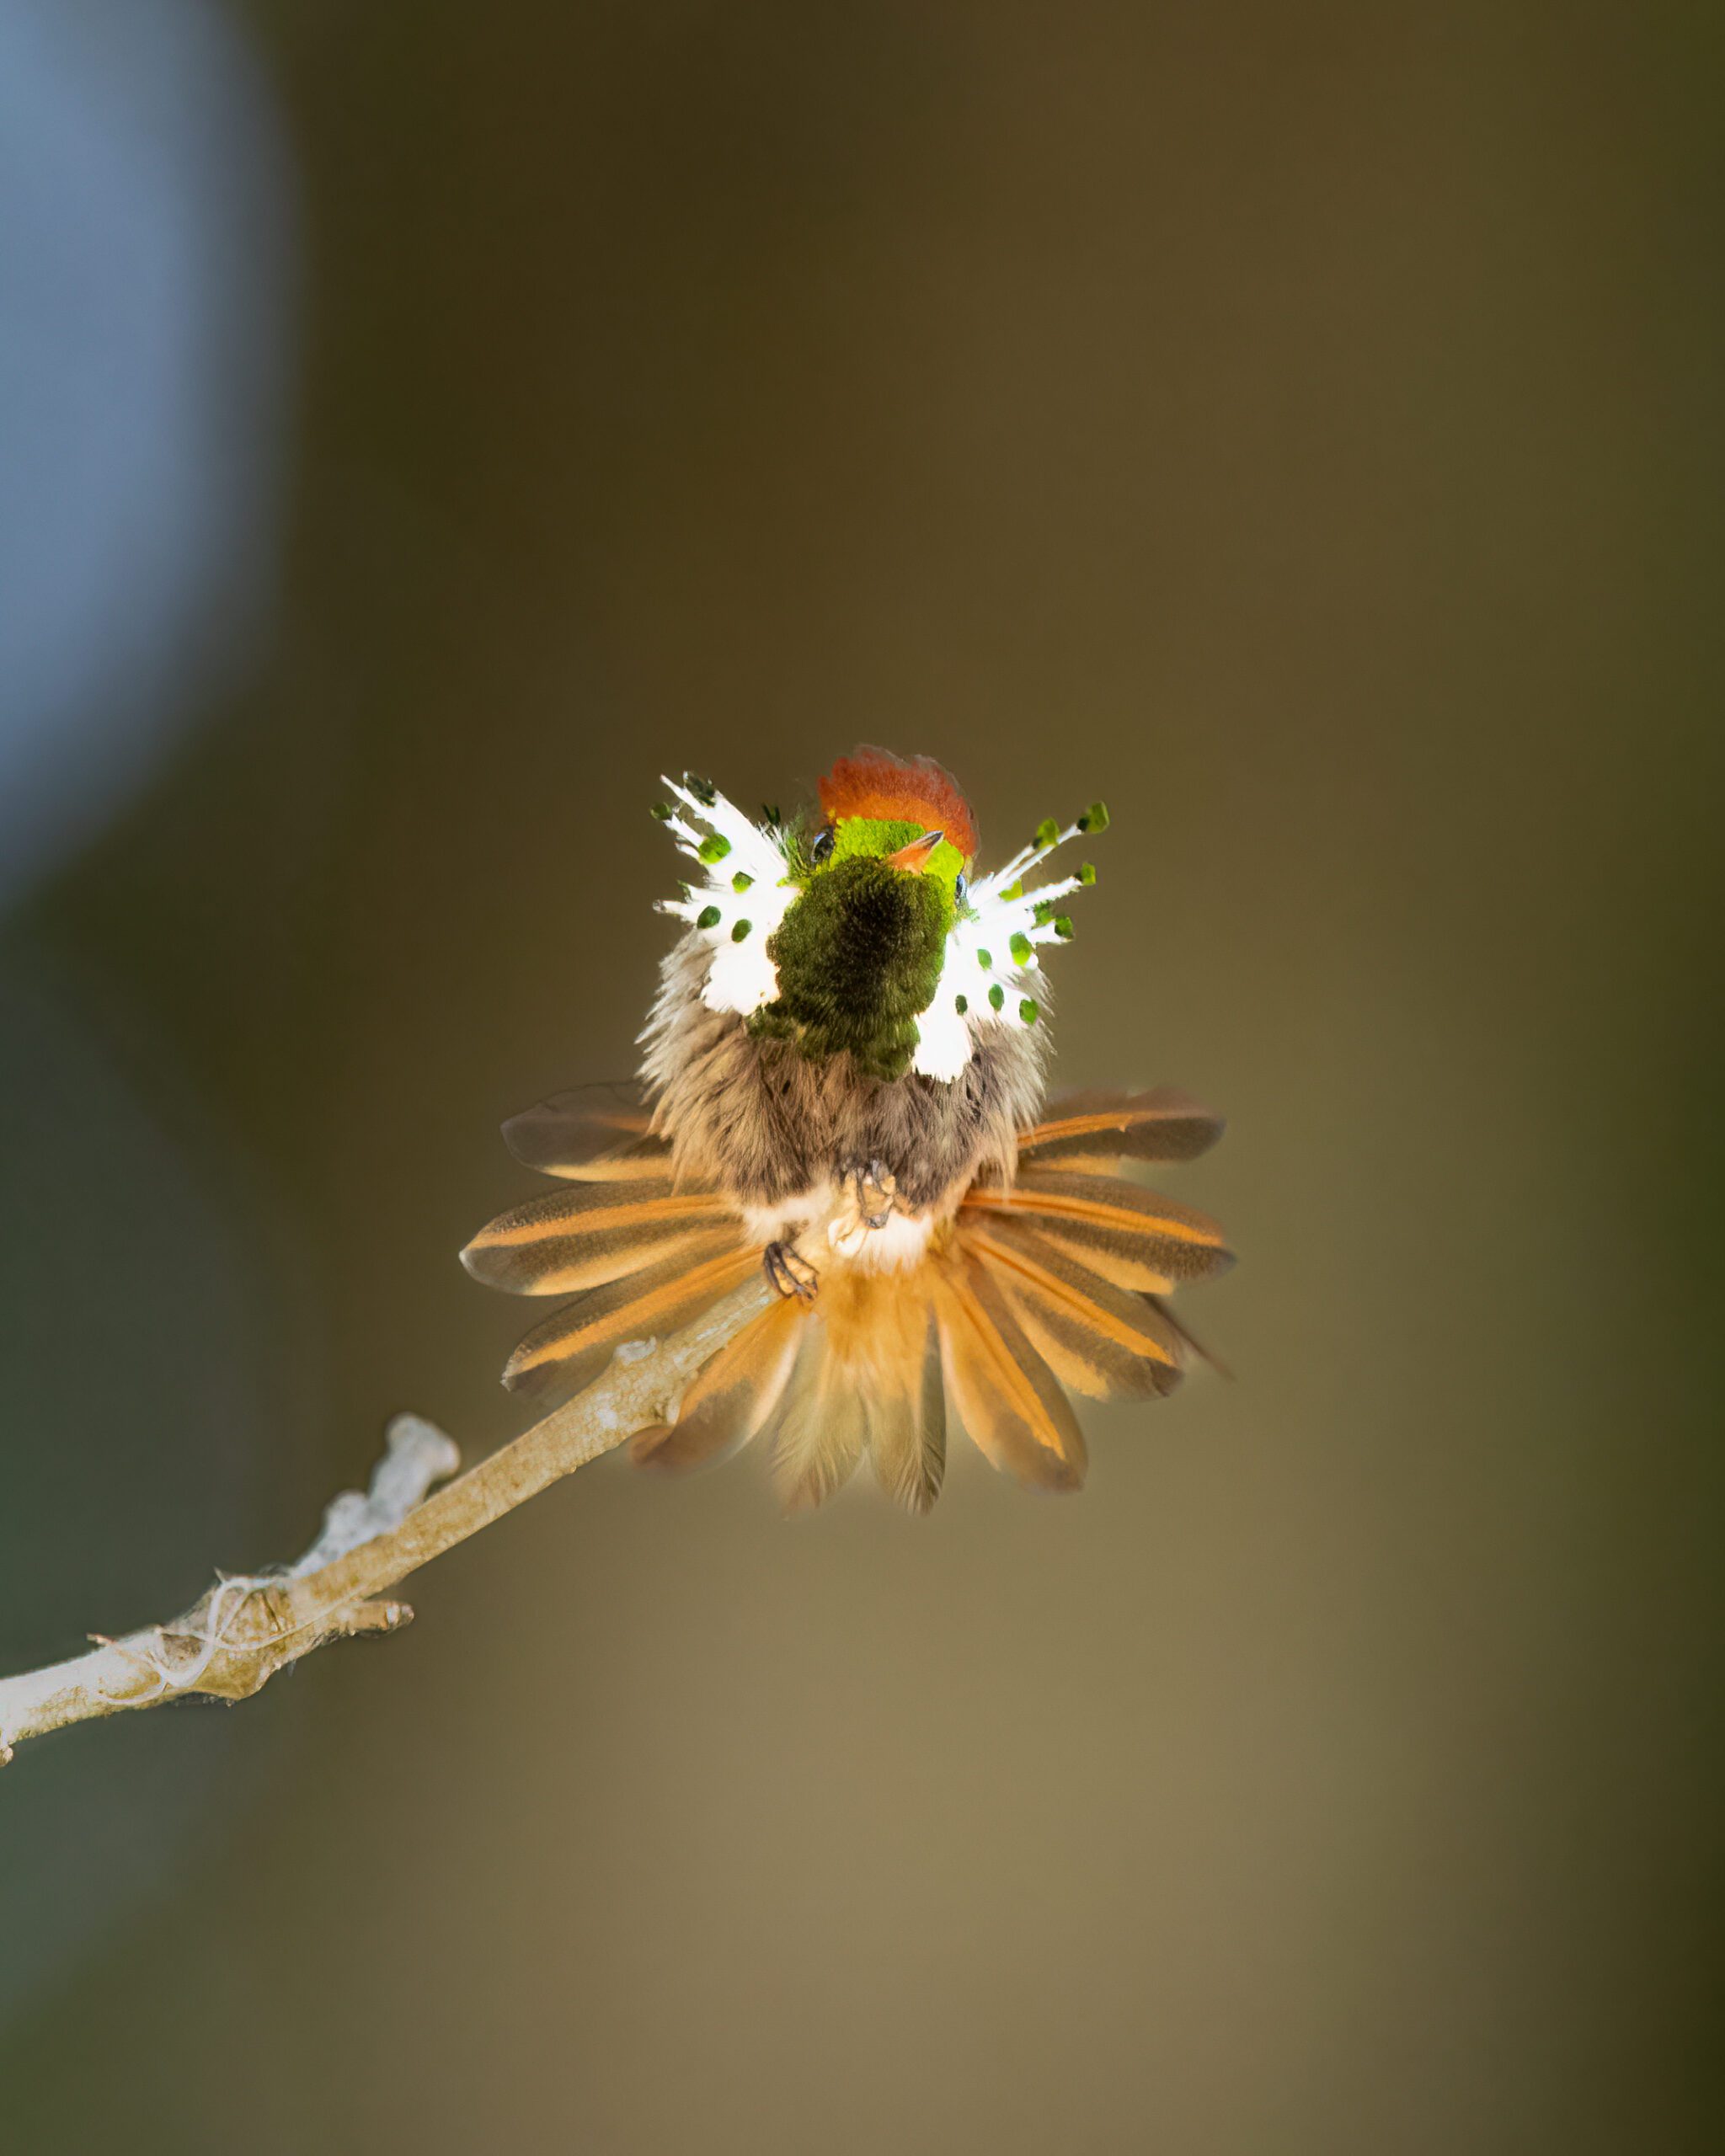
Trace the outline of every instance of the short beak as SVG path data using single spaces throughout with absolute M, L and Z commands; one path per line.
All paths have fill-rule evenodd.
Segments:
M 943 841 L 943 830 L 937 830 L 924 834 L 886 858 L 886 867 L 908 873 L 920 873 L 926 866 L 935 848 Z

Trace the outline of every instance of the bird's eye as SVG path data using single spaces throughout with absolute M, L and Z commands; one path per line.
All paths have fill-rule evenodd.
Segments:
M 830 857 L 834 850 L 835 838 L 830 828 L 823 828 L 815 834 L 810 846 L 810 859 L 815 866 L 823 865 Z
M 957 875 L 955 881 L 955 899 L 958 905 L 961 907 L 965 904 L 968 893 L 968 879 L 961 870 Z

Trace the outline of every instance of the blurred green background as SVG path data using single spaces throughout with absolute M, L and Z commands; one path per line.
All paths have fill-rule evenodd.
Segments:
M 1716 1390 L 1717 1094 L 1701 1070 L 1719 933 L 1720 21 L 1692 8 L 884 6 L 10 0 L 1 187 L 42 236 L 3 306 L 56 434 L 13 395 L 5 520 L 35 671 L 8 660 L 19 756 L 1 970 L 1 1666 L 21 1668 L 186 1604 L 211 1572 L 290 1557 L 409 1405 L 482 1452 L 520 1425 L 494 1375 L 525 1313 L 460 1273 L 459 1244 L 528 1187 L 495 1126 L 549 1090 L 632 1068 L 676 862 L 648 814 L 661 769 L 702 768 L 742 802 L 794 798 L 859 739 L 948 761 L 996 860 L 1043 814 L 1108 798 L 1101 880 L 1053 974 L 1064 1081 L 1184 1084 L 1231 1116 L 1224 1148 L 1170 1186 L 1228 1223 L 1242 1265 L 1184 1310 L 1232 1367 L 1156 1407 L 1096 1411 L 1086 1494 L 1034 1502 L 962 1451 L 932 1519 L 900 1518 L 863 1481 L 811 1520 L 779 1519 L 759 1459 L 670 1486 L 605 1461 L 422 1575 L 405 1636 L 319 1656 L 246 1707 L 133 1716 L 31 1746 L 0 1779 L 0 2139 L 22 2152 L 1143 2150 L 1205 2156 L 1714 2149 Z M 123 607 L 162 584 L 148 641 L 119 642 Z

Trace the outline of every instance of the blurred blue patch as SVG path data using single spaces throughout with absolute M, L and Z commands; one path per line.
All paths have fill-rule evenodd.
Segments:
M 110 816 L 197 711 L 258 625 L 270 591 L 291 334 L 291 221 L 286 163 L 268 92 L 232 23 L 198 0 L 0 0 L 0 903 Z

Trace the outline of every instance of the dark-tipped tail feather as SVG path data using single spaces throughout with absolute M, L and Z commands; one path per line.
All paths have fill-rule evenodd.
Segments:
M 1017 1180 L 978 1179 L 920 1262 L 900 1270 L 825 1262 L 815 1300 L 779 1302 L 751 1322 L 700 1372 L 671 1422 L 638 1435 L 631 1451 L 642 1464 L 686 1469 L 717 1459 L 758 1435 L 772 1439 L 776 1480 L 789 1510 L 816 1506 L 846 1482 L 866 1454 L 895 1502 L 919 1513 L 933 1504 L 944 1476 L 948 1403 L 991 1463 L 1033 1489 L 1076 1490 L 1086 1475 L 1086 1442 L 1066 1395 L 1148 1399 L 1172 1390 L 1195 1344 L 1160 1299 L 1178 1286 L 1215 1276 L 1232 1261 L 1216 1223 L 1128 1179 L 1127 1163 L 1188 1159 L 1215 1140 L 1220 1123 L 1182 1095 L 1071 1096 L 1021 1138 Z M 506 1366 L 505 1382 L 548 1404 L 591 1381 L 621 1342 L 675 1331 L 737 1284 L 760 1259 L 723 1193 L 675 1172 L 670 1148 L 652 1133 L 645 1111 L 610 1088 L 559 1097 L 508 1127 L 517 1154 L 564 1186 L 494 1220 L 462 1254 L 476 1276 L 521 1294 L 574 1294 L 574 1299 L 526 1337 Z

